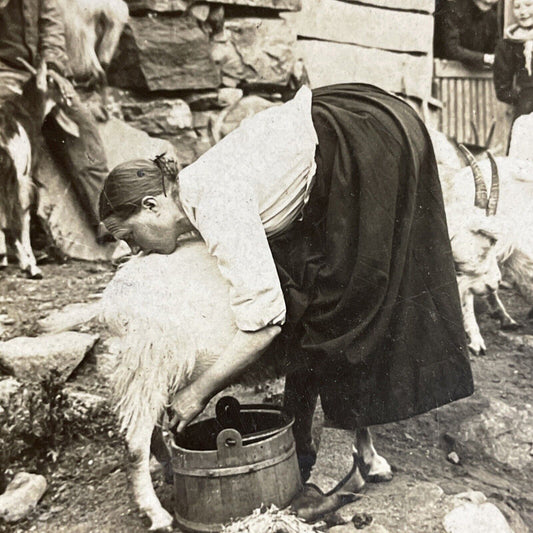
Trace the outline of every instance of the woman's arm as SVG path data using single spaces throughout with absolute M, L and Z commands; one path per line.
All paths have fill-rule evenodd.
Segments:
M 200 413 L 201 413 L 211 398 L 230 384 L 250 365 L 258 359 L 281 330 L 280 326 L 268 326 L 255 332 L 247 332 L 239 330 L 216 362 L 200 376 L 197 380 L 178 392 L 173 400 L 172 405 L 175 415 L 171 421 L 171 428 L 179 422 L 177 430 L 180 431 Z

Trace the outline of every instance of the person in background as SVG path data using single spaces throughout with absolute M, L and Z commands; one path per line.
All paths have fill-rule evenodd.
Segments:
M 31 77 L 30 72 L 24 67 L 19 58 L 38 68 L 40 62 L 44 61 L 48 69 L 54 70 L 64 76 L 68 76 L 64 26 L 60 10 L 55 0 L 0 0 L 0 99 L 16 92 L 21 92 L 23 84 Z M 104 241 L 112 238 L 108 233 L 100 229 L 97 207 L 99 193 L 108 171 L 105 155 L 94 118 L 84 106 L 73 89 L 69 93 L 71 104 L 68 113 L 79 129 L 79 138 L 66 133 L 50 115 L 43 128 L 43 133 L 53 155 L 64 169 L 71 180 L 80 202 L 97 236 L 97 240 Z
M 499 37 L 498 26 L 497 8 L 498 0 L 439 0 L 436 5 L 435 18 L 434 47 L 434 57 L 459 61 L 469 67 L 478 69 L 492 67 L 494 60 L 494 50 Z
M 513 0 L 513 12 L 517 22 L 506 28 L 504 34 L 504 38 L 498 42 L 495 55 L 494 74 L 494 84 L 498 100 L 515 105 L 515 117 L 533 112 L 533 0 Z

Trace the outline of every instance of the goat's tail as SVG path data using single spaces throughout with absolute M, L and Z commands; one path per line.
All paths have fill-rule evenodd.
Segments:
M 4 147 L 0 146 L 0 223 L 3 223 L 4 227 L 12 232 L 14 238 L 19 239 L 22 231 L 22 207 L 19 200 L 19 186 L 15 164 L 9 151 Z

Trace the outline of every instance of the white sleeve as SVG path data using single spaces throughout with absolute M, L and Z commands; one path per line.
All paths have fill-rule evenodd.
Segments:
M 269 325 L 280 325 L 285 321 L 286 309 L 279 279 L 260 216 L 258 202 L 252 189 L 247 184 L 240 184 L 229 189 L 205 191 L 197 207 L 196 216 L 199 231 L 207 245 L 209 252 L 216 257 L 220 271 L 230 284 L 230 304 L 235 316 L 237 327 L 244 331 L 255 331 Z

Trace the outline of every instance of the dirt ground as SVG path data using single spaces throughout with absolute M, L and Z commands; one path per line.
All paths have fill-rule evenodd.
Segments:
M 505 466 L 477 449 L 475 445 L 453 441 L 459 422 L 481 411 L 485 398 L 504 399 L 509 405 L 520 408 L 532 401 L 533 347 L 518 340 L 522 335 L 533 335 L 533 326 L 528 324 L 512 338 L 497 331 L 497 322 L 484 313 L 479 322 L 488 347 L 488 355 L 472 358 L 477 392 L 473 397 L 404 422 L 374 428 L 376 447 L 392 464 L 397 480 L 407 481 L 408 488 L 424 481 L 434 483 L 450 495 L 471 488 L 483 491 L 490 501 L 504 503 L 510 514 L 519 515 L 529 528 L 533 528 L 532 461 L 526 469 L 518 470 Z M 80 435 L 60 451 L 56 462 L 49 462 L 39 466 L 50 484 L 36 511 L 24 521 L 9 527 L 0 525 L 0 531 L 58 533 L 120 532 L 139 533 L 146 531 L 148 520 L 140 515 L 131 498 L 127 478 L 125 447 L 110 419 L 111 426 L 90 437 Z M 7 314 L 13 321 L 3 326 L 2 341 L 20 335 L 34 335 L 38 333 L 37 320 L 69 303 L 84 302 L 96 299 L 112 276 L 115 269 L 111 265 L 71 261 L 61 265 L 43 264 L 44 280 L 38 281 L 28 280 L 12 266 L 0 273 L 0 314 Z M 104 395 L 108 394 L 106 382 L 97 372 L 99 358 L 105 350 L 106 332 L 92 322 L 83 328 L 101 333 L 101 340 L 69 381 L 78 389 Z M 510 290 L 503 290 L 502 298 L 515 319 L 524 320 L 529 307 Z M 160 474 L 154 474 L 156 491 L 167 508 L 172 509 L 172 487 L 164 483 Z M 233 391 L 240 398 L 261 402 L 270 391 L 263 389 L 258 391 L 239 388 Z M 393 521 L 400 509 L 381 510 L 391 515 L 387 526 L 390 531 L 409 531 Z M 453 465 L 445 459 L 452 447 L 461 458 L 461 465 Z M 423 531 L 444 531 L 439 521 L 424 526 Z M 377 485 L 369 489 L 366 498 L 371 498 L 382 490 Z M 317 437 L 322 420 L 317 414 Z M 15 465 L 15 471 L 25 465 Z

